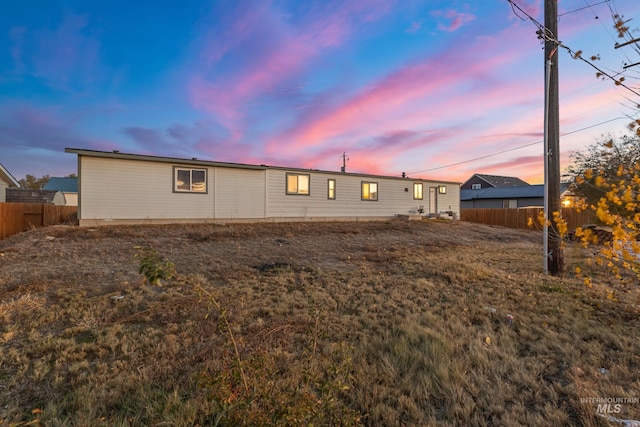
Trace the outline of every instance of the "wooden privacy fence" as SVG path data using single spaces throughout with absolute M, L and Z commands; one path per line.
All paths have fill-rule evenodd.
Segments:
M 28 230 L 32 228 L 60 224 L 66 222 L 75 221 L 77 214 L 77 206 L 60 206 L 49 204 L 3 203 L 0 204 L 0 239 Z
M 516 208 L 512 209 L 504 208 L 477 208 L 461 209 L 460 219 L 463 221 L 521 229 L 542 229 L 537 219 L 540 212 L 544 212 L 542 207 L 530 207 L 528 208 Z M 574 230 L 579 226 L 596 223 L 596 219 L 595 214 L 591 211 L 585 211 L 579 212 L 574 208 L 562 208 L 562 216 L 567 222 L 568 231 Z M 534 227 L 528 227 L 529 217 L 534 220 Z

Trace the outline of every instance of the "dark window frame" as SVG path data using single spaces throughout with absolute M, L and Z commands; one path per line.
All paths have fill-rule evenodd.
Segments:
M 172 181 L 173 187 L 173 193 L 188 194 L 208 194 L 208 168 L 199 168 L 183 166 L 173 166 L 173 177 Z M 204 191 L 194 190 L 193 177 L 193 172 L 204 172 Z M 178 175 L 179 171 L 189 171 L 189 189 L 182 189 L 178 188 Z
M 413 199 L 416 200 L 424 200 L 424 185 L 423 183 L 419 183 L 415 182 L 417 183 L 413 183 Z M 416 195 L 416 189 L 419 188 L 420 188 L 420 194 L 418 198 Z
M 330 200 L 336 200 L 336 195 L 337 197 L 336 190 L 336 179 L 328 179 L 327 182 L 327 199 Z M 332 187 L 331 183 L 332 184 L 334 185 Z
M 377 181 L 361 181 L 361 200 L 364 201 L 378 201 L 379 199 L 379 186 Z M 371 184 L 375 185 L 376 190 L 372 193 L 375 194 L 375 198 L 369 197 L 365 197 L 365 185 L 369 186 L 368 191 L 370 195 L 372 194 L 371 189 Z
M 295 173 L 286 173 L 285 186 L 285 195 L 291 195 L 310 196 L 311 178 L 311 174 Z M 297 186 L 298 190 L 294 191 L 289 191 L 289 178 L 293 176 L 297 177 Z M 307 189 L 306 193 L 300 191 L 300 182 L 299 177 L 303 176 L 307 178 Z

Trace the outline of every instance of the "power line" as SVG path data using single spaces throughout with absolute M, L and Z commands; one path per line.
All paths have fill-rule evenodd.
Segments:
M 608 3 L 612 0 L 607 0 L 596 4 L 590 5 L 587 0 L 583 0 L 585 4 L 591 11 L 596 19 L 614 43 L 618 43 L 614 36 L 599 17 L 593 8 L 593 7 L 604 3 Z M 631 63 L 631 60 L 624 51 L 623 54 L 629 63 Z M 615 75 L 616 76 L 622 74 L 622 70 Z M 607 4 L 609 10 L 611 10 L 611 5 Z M 581 8 L 584 9 L 586 8 Z
M 611 0 L 605 0 L 598 3 L 593 4 L 589 4 L 585 1 L 586 6 L 560 14 L 557 16 L 559 17 L 576 12 L 589 8 L 591 8 L 594 6 L 596 6 L 602 4 L 607 3 Z
M 575 59 L 579 59 L 586 63 L 598 71 L 602 75 L 614 81 L 616 85 L 621 86 L 640 97 L 640 94 L 633 89 L 628 87 L 618 80 L 589 61 L 581 57 L 581 52 L 573 50 L 558 40 L 539 22 L 512 0 L 507 0 L 516 16 L 522 20 L 529 20 L 538 27 L 538 34 L 541 39 L 552 42 L 568 51 L 571 56 Z M 510 152 L 529 147 L 544 142 L 542 140 L 537 141 L 475 158 L 437 167 L 418 171 L 409 172 L 409 174 L 414 174 L 433 171 L 447 168 L 477 161 Z M 567 136 L 621 119 L 625 119 L 629 117 L 617 117 L 571 131 L 559 134 L 561 136 Z M 585 0 L 586 7 L 567 12 L 560 16 L 595 6 L 601 4 L 607 3 L 612 13 L 615 13 L 609 2 L 613 0 L 606 0 L 589 6 Z M 519 15 L 518 11 L 527 17 L 525 18 Z M 623 72 L 619 72 L 614 75 L 619 75 Z M 639 112 L 630 117 L 640 114 Z
M 507 149 L 493 153 L 479 157 L 437 167 L 418 171 L 409 172 L 410 175 L 438 170 L 473 162 L 517 150 L 525 148 L 542 143 L 544 140 L 540 140 L 533 142 Z M 560 134 L 560 136 L 567 136 L 605 124 L 622 119 L 626 119 L 630 118 L 626 116 L 624 117 L 618 117 L 594 124 Z M 639 111 L 636 115 L 640 113 Z
M 612 80 L 616 86 L 620 86 L 631 92 L 640 98 L 640 93 L 624 84 L 622 79 L 616 79 L 615 77 L 581 56 L 582 52 L 581 50 L 575 51 L 561 42 L 544 26 L 512 0 L 507 0 L 511 5 L 513 10 L 515 8 L 527 17 L 538 29 L 537 33 L 539 37 L 545 41 L 554 43 L 557 47 L 561 47 L 569 52 L 573 59 L 578 59 L 584 62 L 593 68 L 600 74 L 597 75 L 606 77 Z M 613 14 L 613 10 L 610 5 L 609 5 L 610 9 Z M 523 18 L 516 14 L 521 20 Z M 609 4 L 608 1 L 605 3 Z

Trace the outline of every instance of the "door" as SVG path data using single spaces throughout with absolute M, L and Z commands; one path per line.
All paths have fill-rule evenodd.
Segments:
M 429 190 L 429 214 L 436 214 L 437 212 L 437 187 L 430 187 Z

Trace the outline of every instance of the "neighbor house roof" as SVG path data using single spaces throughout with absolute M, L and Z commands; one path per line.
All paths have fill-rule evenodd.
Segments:
M 502 187 L 494 187 L 476 190 L 470 189 L 462 189 L 460 195 L 462 201 L 482 199 L 508 199 L 531 198 L 544 198 L 544 184 L 534 185 L 527 185 L 522 186 Z M 565 191 L 568 188 L 569 184 L 562 183 L 560 188 L 561 192 Z
M 28 189 L 8 188 L 6 191 L 6 202 L 15 203 L 27 203 L 48 204 L 52 204 L 58 191 L 52 190 L 36 190 Z
M 8 171 L 1 163 L 0 166 L 0 180 L 2 180 L 8 183 L 10 187 L 14 187 L 18 188 L 20 187 L 19 183 Z
M 238 163 L 232 163 L 204 160 L 193 158 L 189 159 L 136 154 L 122 153 L 116 150 L 110 152 L 71 148 L 65 148 L 65 153 L 74 153 L 80 156 L 96 157 L 129 160 L 137 160 L 159 162 L 164 163 L 181 164 L 208 167 L 224 167 L 245 169 L 262 170 L 273 169 L 280 170 L 308 172 L 311 171 L 321 173 L 336 173 L 336 171 L 330 171 L 314 169 L 294 168 L 278 166 L 257 165 Z M 419 180 L 433 182 L 440 182 L 444 184 L 461 184 L 456 181 L 446 181 L 415 177 L 406 177 L 382 175 L 376 175 L 357 173 L 343 173 L 347 175 L 370 177 L 394 178 L 400 180 Z
M 499 187 L 522 186 L 528 186 L 529 184 L 519 178 L 515 177 L 502 176 L 481 174 L 474 174 L 468 181 L 474 177 L 480 178 L 486 182 L 490 185 L 494 187 Z
M 78 193 L 78 185 L 77 178 L 69 177 L 52 177 L 43 187 L 44 190 L 50 190 L 61 191 L 67 193 Z

